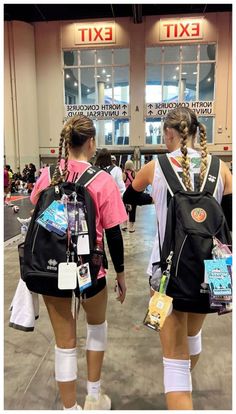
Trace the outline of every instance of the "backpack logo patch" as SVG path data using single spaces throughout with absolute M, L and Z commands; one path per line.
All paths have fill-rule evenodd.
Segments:
M 216 179 L 216 177 L 210 174 L 209 173 L 208 180 L 209 181 L 214 183 Z
M 57 268 L 57 264 L 58 264 L 56 260 L 54 259 L 49 259 L 48 262 L 47 270 L 55 270 L 56 272 Z
M 201 223 L 205 221 L 207 217 L 207 215 L 206 211 L 202 208 L 196 208 L 191 211 L 191 215 L 194 221 L 198 222 L 196 223 Z

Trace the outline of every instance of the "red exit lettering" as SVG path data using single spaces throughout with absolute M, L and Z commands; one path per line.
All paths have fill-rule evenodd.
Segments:
M 98 28 L 94 27 L 87 28 L 89 27 L 85 27 L 83 28 L 78 28 L 78 32 L 80 33 L 80 38 L 81 42 L 87 43 L 90 42 L 107 42 L 112 41 L 113 35 L 113 27 L 102 27 Z
M 199 37 L 200 35 L 200 24 L 199 22 L 195 22 L 193 23 L 190 22 L 186 23 L 171 23 L 163 24 L 163 25 L 165 31 L 164 35 L 168 38 L 183 38 Z

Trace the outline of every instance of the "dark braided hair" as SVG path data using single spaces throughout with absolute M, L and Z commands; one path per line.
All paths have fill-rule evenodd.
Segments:
M 77 116 L 77 115 L 69 119 L 66 123 L 65 123 L 60 135 L 59 149 L 57 163 L 55 171 L 52 178 L 51 185 L 55 185 L 61 182 L 65 181 L 68 173 L 68 165 L 69 149 L 72 148 L 82 147 L 87 140 L 91 138 L 95 138 L 96 132 L 94 125 L 92 120 L 85 116 Z M 62 157 L 63 149 L 64 145 L 64 154 L 65 162 L 63 171 L 60 170 L 60 165 Z
M 198 122 L 197 117 L 194 111 L 188 108 L 184 107 L 179 107 L 179 108 L 169 111 L 165 119 L 164 124 L 164 131 L 167 127 L 175 129 L 179 133 L 180 137 L 180 149 L 182 153 L 182 157 L 181 164 L 183 171 L 183 182 L 186 188 L 191 191 L 192 189 L 189 170 L 190 166 L 189 158 L 187 156 L 187 144 L 189 137 L 191 137 L 193 146 L 195 137 L 197 133 L 197 128 L 199 128 L 200 139 L 201 153 L 200 180 L 200 186 L 204 179 L 207 167 L 207 146 L 206 129 L 204 125 Z

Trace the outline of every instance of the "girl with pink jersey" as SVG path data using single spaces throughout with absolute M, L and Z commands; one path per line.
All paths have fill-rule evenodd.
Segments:
M 87 394 L 84 406 L 84 410 L 103 410 L 111 409 L 111 400 L 107 395 L 101 394 L 100 381 L 104 352 L 106 348 L 107 332 L 106 312 L 107 302 L 106 270 L 101 266 L 96 285 L 86 288 L 86 300 L 82 299 L 81 303 L 87 317 L 87 335 L 86 350 L 88 378 L 87 383 Z M 49 296 L 43 295 L 44 300 L 54 332 L 56 344 L 55 349 L 55 377 L 58 383 L 63 409 L 82 409 L 77 403 L 76 394 L 77 364 L 76 343 L 76 320 L 73 316 L 71 311 L 72 291 L 68 290 L 68 297 Z M 44 168 L 32 191 L 30 198 L 33 204 L 36 204 L 41 191 L 50 185 L 55 185 L 61 181 L 74 181 L 79 178 L 86 169 L 91 165 L 88 161 L 94 156 L 96 149 L 95 134 L 96 132 L 92 120 L 84 116 L 75 116 L 66 122 L 62 130 L 59 146 L 59 152 L 56 169 L 51 181 L 49 167 Z M 117 299 L 123 304 L 126 294 L 126 289 L 124 267 L 123 241 L 119 225 L 128 218 L 117 186 L 112 177 L 104 171 L 101 171 L 88 186 L 87 188 L 94 201 L 96 210 L 96 220 L 97 242 L 102 243 L 104 230 L 105 232 L 111 257 L 116 273 L 116 280 L 119 295 Z M 66 159 L 62 160 L 63 145 Z

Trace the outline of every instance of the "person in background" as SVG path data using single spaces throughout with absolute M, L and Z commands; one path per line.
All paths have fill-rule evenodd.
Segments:
M 35 175 L 36 172 L 36 168 L 34 164 L 32 163 L 29 164 L 29 169 L 27 177 L 27 186 L 28 194 L 31 194 L 34 184 L 36 180 Z
M 119 189 L 121 197 L 122 197 L 124 192 L 126 188 L 123 181 L 122 172 L 120 168 L 121 167 L 116 166 L 116 158 L 115 156 L 110 154 L 109 149 L 108 151 L 105 147 L 98 152 L 98 153 L 95 160 L 95 165 L 99 167 L 110 174 L 114 179 Z
M 173 311 L 166 319 L 160 333 L 160 338 L 163 355 L 164 379 L 164 390 L 168 410 L 193 410 L 191 373 L 199 358 L 202 349 L 201 338 L 202 328 L 206 315 L 203 304 L 204 294 L 201 298 L 202 302 L 198 301 L 186 301 L 185 298 L 180 299 L 170 292 L 167 285 L 167 294 L 173 298 Z M 183 183 L 188 191 L 192 191 L 198 178 L 203 183 L 210 157 L 207 151 L 206 127 L 198 120 L 195 112 L 187 108 L 179 108 L 168 112 L 164 122 L 164 135 L 167 148 L 169 152 L 168 157 L 177 174 L 181 174 Z M 159 241 L 162 248 L 165 231 L 167 208 L 167 184 L 160 168 L 158 160 L 153 160 L 142 167 L 131 184 L 126 191 L 123 198 L 126 203 L 134 201 L 138 202 L 141 193 L 148 185 L 152 184 L 152 197 L 154 201 L 159 225 L 147 273 L 150 277 L 149 281 L 152 294 L 154 290 L 152 271 L 152 263 L 159 261 Z M 220 175 L 214 196 L 221 205 L 225 214 L 230 230 L 232 230 L 232 176 L 226 164 L 220 159 Z M 198 134 L 199 133 L 201 151 L 194 150 L 194 143 Z
M 87 337 L 86 346 L 87 368 L 87 394 L 84 405 L 84 410 L 111 410 L 111 401 L 109 397 L 101 392 L 101 374 L 104 355 L 107 344 L 107 323 L 106 318 L 107 298 L 106 271 L 102 265 L 97 278 L 97 283 L 82 291 L 81 304 L 86 314 L 87 322 Z M 77 368 L 77 337 L 76 328 L 77 320 L 73 316 L 71 310 L 72 290 L 61 291 L 57 288 L 53 296 L 43 295 L 55 337 L 55 377 L 58 383 L 60 394 L 64 409 L 82 409 L 77 404 L 76 392 Z M 112 177 L 103 170 L 88 184 L 87 188 L 95 204 L 96 216 L 97 244 L 103 246 L 103 234 L 105 230 L 107 242 L 116 274 L 116 283 L 118 287 L 118 295 L 117 300 L 123 304 L 126 294 L 123 242 L 119 225 L 128 217 L 117 186 Z M 35 184 L 30 197 L 32 203 L 36 204 L 42 190 L 50 185 L 54 186 L 65 180 L 73 182 L 73 177 L 80 177 L 91 165 L 88 161 L 94 156 L 96 149 L 95 136 L 96 132 L 93 122 L 85 116 L 74 116 L 65 123 L 61 132 L 57 165 L 51 183 L 50 180 L 49 167 L 43 168 L 40 176 Z M 78 298 L 81 294 L 77 287 L 75 293 Z M 65 159 L 61 159 L 64 147 Z
M 136 211 L 137 205 L 135 204 L 126 204 L 126 210 L 128 214 L 128 223 L 127 221 L 123 223 L 122 230 L 125 231 L 128 229 L 130 233 L 131 233 L 135 232 L 135 228 L 134 228 L 136 216 Z M 127 160 L 125 163 L 123 174 L 123 180 L 125 184 L 125 188 L 127 188 L 133 181 L 135 177 L 135 171 L 134 164 L 132 160 Z
M 4 206 L 7 206 L 8 204 L 7 200 L 6 202 L 7 195 L 9 192 L 9 181 L 10 183 L 8 170 L 5 165 L 4 167 Z
M 4 167 L 4 183 L 7 182 L 6 176 L 5 174 L 5 170 L 7 171 L 8 177 L 8 184 L 5 189 L 5 183 L 4 186 L 4 201 L 6 206 L 12 207 L 13 205 L 10 200 L 11 200 L 12 185 L 13 179 L 13 172 L 9 164 Z

